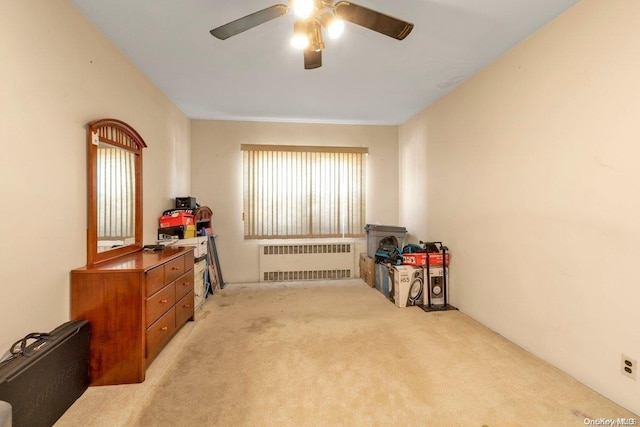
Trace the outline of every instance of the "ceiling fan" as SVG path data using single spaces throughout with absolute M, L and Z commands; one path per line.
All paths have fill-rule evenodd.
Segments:
M 293 46 L 304 50 L 304 69 L 312 69 L 321 67 L 324 44 L 321 31 L 325 29 L 330 38 L 338 38 L 344 29 L 344 20 L 399 40 L 403 40 L 413 29 L 413 24 L 347 1 L 340 1 L 336 2 L 321 0 L 290 0 L 290 4 L 298 18 L 294 25 L 294 32 L 291 42 Z M 225 40 L 230 37 L 282 16 L 288 12 L 290 7 L 283 4 L 277 4 L 250 14 L 213 29 L 209 32 L 215 37 L 221 40 Z

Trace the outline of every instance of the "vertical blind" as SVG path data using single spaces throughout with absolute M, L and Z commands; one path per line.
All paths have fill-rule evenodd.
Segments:
M 326 147 L 261 145 L 243 144 L 241 148 L 243 154 L 244 224 L 244 239 L 328 237 L 360 237 L 364 236 L 365 208 L 366 156 L 368 149 L 359 147 Z
M 97 151 L 98 173 L 97 180 L 98 192 L 97 208 L 98 226 L 97 234 L 99 239 L 112 240 L 123 240 L 134 236 L 135 212 L 135 155 L 127 150 L 111 147 L 99 147 Z

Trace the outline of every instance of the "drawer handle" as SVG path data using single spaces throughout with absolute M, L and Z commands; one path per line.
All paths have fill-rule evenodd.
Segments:
M 162 331 L 166 331 L 168 330 L 168 326 L 165 326 L 160 329 Z
M 182 306 L 184 307 L 182 308 L 188 308 L 192 307 L 188 304 L 186 304 Z
M 164 304 L 168 303 L 168 300 L 167 299 L 162 299 L 164 300 L 160 300 L 161 305 L 162 304 Z
M 189 286 L 190 284 L 190 282 L 186 281 L 188 282 L 183 282 L 183 286 Z
M 179 270 L 179 267 L 172 267 L 171 270 L 175 271 Z

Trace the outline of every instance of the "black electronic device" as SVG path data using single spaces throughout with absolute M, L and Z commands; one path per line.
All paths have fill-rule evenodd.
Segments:
M 196 198 L 188 196 L 189 197 L 177 197 L 175 200 L 175 208 L 178 209 L 193 209 L 197 208 Z
M 148 244 L 150 245 L 146 245 L 142 248 L 145 250 L 156 251 L 161 251 L 165 249 L 165 245 L 163 244 Z

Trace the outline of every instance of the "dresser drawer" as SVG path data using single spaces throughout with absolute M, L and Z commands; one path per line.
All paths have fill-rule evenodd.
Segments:
M 189 292 L 194 290 L 194 277 L 193 270 L 190 270 L 175 281 L 175 295 L 176 293 L 175 299 L 178 300 L 180 299 Z
M 176 303 L 175 307 L 176 313 L 176 329 L 183 325 L 186 321 L 194 316 L 194 294 L 193 290 L 192 290 L 180 300 Z
M 175 306 L 174 306 L 149 327 L 146 332 L 146 353 L 147 359 L 153 359 L 157 353 L 168 340 L 172 337 L 176 330 L 175 315 Z
M 165 312 L 175 304 L 176 299 L 175 286 L 170 284 L 146 300 L 146 326 L 148 327 L 153 323 Z
M 145 273 L 146 295 L 148 297 L 152 295 L 164 287 L 168 282 L 165 282 L 165 277 L 164 266 L 159 266 Z
M 166 263 L 164 267 L 165 271 L 165 283 L 167 284 L 175 280 L 182 275 L 185 271 L 185 259 L 183 255 Z

